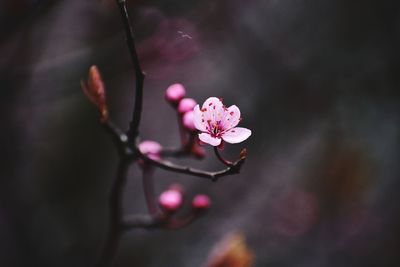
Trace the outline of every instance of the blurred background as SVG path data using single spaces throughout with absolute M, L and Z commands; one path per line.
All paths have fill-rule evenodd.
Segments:
M 243 118 L 242 126 L 252 129 L 253 135 L 244 143 L 227 146 L 223 153 L 228 158 L 236 158 L 242 147 L 247 147 L 249 155 L 240 175 L 226 177 L 215 183 L 198 178 L 157 170 L 155 177 L 157 193 L 173 182 L 186 186 L 188 198 L 201 192 L 210 195 L 214 204 L 208 214 L 188 227 L 178 231 L 135 229 L 123 237 L 115 266 L 168 267 L 202 267 L 213 245 L 230 231 L 242 231 L 255 257 L 255 267 L 380 266 L 400 266 L 399 164 L 400 110 L 399 106 L 400 4 L 395 1 L 295 0 L 128 1 L 135 27 L 139 56 L 146 74 L 143 117 L 141 127 L 142 137 L 170 146 L 179 143 L 179 136 L 174 112 L 164 100 L 165 89 L 176 81 L 184 84 L 189 95 L 201 103 L 209 96 L 223 97 L 227 105 L 237 104 L 241 109 Z M 107 225 L 107 195 L 116 168 L 117 154 L 109 138 L 99 125 L 97 110 L 83 95 L 79 83 L 93 63 L 99 66 L 106 84 L 111 117 L 122 129 L 127 127 L 132 109 L 134 78 L 118 10 L 113 0 L 1 0 L 0 5 L 0 158 L 0 266 L 93 266 L 101 248 Z M 146 212 L 139 169 L 132 165 L 125 196 L 126 213 Z M 208 149 L 209 157 L 202 161 L 187 160 L 181 162 L 211 170 L 223 168 Z

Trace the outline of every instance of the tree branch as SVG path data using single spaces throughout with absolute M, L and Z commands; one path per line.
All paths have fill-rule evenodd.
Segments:
M 136 50 L 135 41 L 131 23 L 126 5 L 126 0 L 117 0 L 118 5 L 120 10 L 126 36 L 126 39 L 131 58 L 134 68 L 136 77 L 135 100 L 132 117 L 127 134 L 132 145 L 136 138 L 139 134 L 139 126 L 141 117 L 143 100 L 143 87 L 145 74 L 142 70 Z
M 117 171 L 117 176 L 113 183 L 109 199 L 109 222 L 108 231 L 106 239 L 104 248 L 101 254 L 100 260 L 96 266 L 101 267 L 106 267 L 111 265 L 118 247 L 119 240 L 122 233 L 121 222 L 122 214 L 123 216 L 122 201 L 123 191 L 126 180 L 127 172 L 129 165 L 129 161 L 122 159 L 119 163 Z
M 121 130 L 112 122 L 111 122 L 109 118 L 108 120 L 102 123 L 107 132 L 111 135 L 112 140 L 118 151 L 119 156 L 122 158 L 126 157 L 126 159 L 130 159 L 133 160 L 135 156 L 132 150 L 128 145 L 128 138 L 126 134 Z
M 233 162 L 231 166 L 223 170 L 212 172 L 202 170 L 180 165 L 175 164 L 169 161 L 163 160 L 154 160 L 139 152 L 138 150 L 138 156 L 146 162 L 148 162 L 160 168 L 167 170 L 190 175 L 209 179 L 213 181 L 217 181 L 220 178 L 224 176 L 235 174 L 239 173 L 242 166 L 245 160 L 245 157 L 241 157 L 238 161 Z

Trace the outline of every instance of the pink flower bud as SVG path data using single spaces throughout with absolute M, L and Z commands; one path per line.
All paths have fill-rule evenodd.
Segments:
M 182 114 L 187 112 L 189 111 L 193 111 L 193 109 L 197 104 L 197 103 L 194 99 L 190 98 L 183 98 L 179 103 L 178 107 L 178 111 Z
M 198 210 L 204 210 L 209 208 L 211 204 L 210 198 L 206 195 L 202 194 L 195 196 L 192 202 L 192 207 Z
M 194 115 L 193 111 L 188 111 L 183 115 L 182 120 L 183 125 L 187 130 L 192 131 L 196 131 L 196 129 L 194 123 Z
M 170 189 L 165 191 L 159 196 L 159 203 L 162 208 L 167 212 L 174 212 L 180 208 L 183 202 L 183 199 L 182 192 L 178 190 L 174 189 Z
M 142 142 L 139 145 L 139 149 L 141 153 L 147 156 L 151 159 L 155 160 L 159 160 L 160 158 L 160 154 L 162 150 L 162 146 L 158 143 L 154 141 L 147 140 Z
M 172 104 L 178 104 L 181 99 L 185 96 L 186 92 L 184 86 L 181 84 L 177 83 L 169 86 L 166 91 L 165 96 L 166 100 Z

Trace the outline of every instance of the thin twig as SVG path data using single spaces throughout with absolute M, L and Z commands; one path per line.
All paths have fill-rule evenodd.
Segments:
M 214 151 L 217 158 L 225 165 L 229 167 L 232 167 L 233 165 L 233 163 L 232 162 L 227 160 L 223 158 L 219 152 L 219 150 L 217 146 L 214 146 Z
M 136 77 L 135 100 L 132 117 L 127 134 L 131 143 L 133 143 L 139 134 L 139 126 L 141 117 L 143 100 L 143 87 L 145 74 L 142 70 L 136 50 L 135 41 L 131 23 L 126 5 L 126 0 L 117 0 L 118 5 L 120 10 L 126 36 L 126 39 L 131 58 L 134 68 Z

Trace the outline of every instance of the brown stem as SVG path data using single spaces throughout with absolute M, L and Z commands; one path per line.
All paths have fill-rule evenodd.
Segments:
M 219 150 L 217 146 L 214 146 L 214 151 L 217 158 L 225 165 L 229 167 L 232 167 L 233 165 L 233 163 L 232 162 L 227 160 L 223 158 L 219 152 Z

